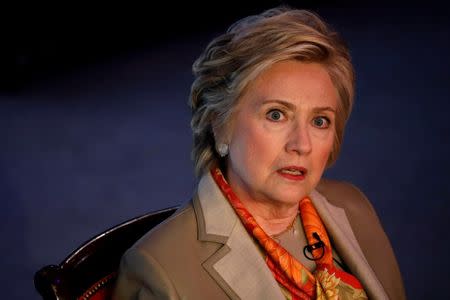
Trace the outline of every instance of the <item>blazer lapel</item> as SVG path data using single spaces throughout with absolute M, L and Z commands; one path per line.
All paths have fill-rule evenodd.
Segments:
M 285 299 L 278 284 L 267 266 L 254 241 L 248 234 L 232 208 L 217 186 L 209 173 L 200 180 L 197 196 L 193 200 L 198 222 L 198 236 L 199 240 L 224 244 L 220 249 L 204 261 L 203 267 L 222 288 L 231 299 L 277 299 L 281 300 Z
M 335 206 L 329 203 L 327 199 L 314 189 L 310 196 L 326 228 L 328 233 L 333 241 L 334 245 L 340 256 L 345 262 L 353 273 L 362 283 L 370 299 L 388 299 L 388 297 L 372 269 L 368 263 L 362 251 L 352 230 L 344 209 Z

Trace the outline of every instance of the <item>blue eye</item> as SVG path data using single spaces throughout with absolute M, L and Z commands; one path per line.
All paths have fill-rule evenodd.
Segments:
M 279 121 L 284 117 L 282 112 L 281 111 L 277 109 L 272 109 L 274 110 L 270 110 L 267 114 L 268 119 L 272 121 Z
M 313 124 L 315 127 L 322 128 L 328 128 L 330 126 L 330 122 L 328 118 L 324 117 L 318 117 L 313 119 Z

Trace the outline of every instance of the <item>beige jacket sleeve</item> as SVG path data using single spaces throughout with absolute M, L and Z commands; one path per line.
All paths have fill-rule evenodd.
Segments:
M 178 300 L 180 299 L 171 281 L 165 271 L 155 259 L 150 255 L 141 251 L 137 248 L 133 247 L 127 251 L 121 259 L 119 275 L 113 295 L 112 300 L 150 300 L 154 299 L 165 300 Z

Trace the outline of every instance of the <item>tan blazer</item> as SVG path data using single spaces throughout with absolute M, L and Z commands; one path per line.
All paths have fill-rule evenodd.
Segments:
M 286 300 L 252 239 L 248 234 L 230 205 L 214 182 L 209 173 L 200 180 L 197 193 L 193 200 L 180 209 L 171 217 L 142 237 L 122 258 L 119 276 L 113 299 L 241 299 L 250 300 L 255 299 Z M 361 281 L 370 299 L 405 299 L 405 294 L 399 269 L 391 246 L 373 208 L 361 192 L 350 184 L 323 179 L 310 196 L 328 231 L 336 250 L 354 275 Z

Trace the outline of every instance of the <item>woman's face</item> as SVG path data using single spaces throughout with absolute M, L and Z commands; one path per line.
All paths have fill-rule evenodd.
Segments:
M 334 142 L 336 108 L 339 100 L 338 94 L 325 68 L 318 63 L 305 63 L 293 60 L 276 63 L 266 70 L 250 83 L 239 100 L 236 112 L 234 113 L 229 138 L 230 151 L 227 160 L 227 179 L 238 196 L 244 201 L 268 202 L 272 205 L 290 207 L 309 194 L 319 181 L 324 170 Z

